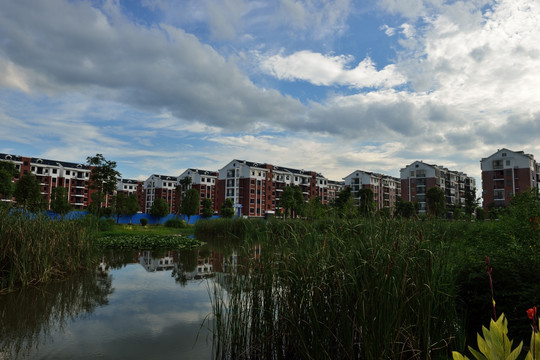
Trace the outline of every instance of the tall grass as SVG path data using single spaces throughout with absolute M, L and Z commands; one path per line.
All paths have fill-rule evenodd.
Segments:
M 448 349 L 461 341 L 463 329 L 455 302 L 455 269 L 449 259 L 454 251 L 449 245 L 440 241 L 444 229 L 435 223 L 377 220 L 359 221 L 328 220 L 314 223 L 296 222 L 269 222 L 264 230 L 253 233 L 254 241 L 263 244 L 260 258 L 252 258 L 236 269 L 236 274 L 231 274 L 226 291 L 216 284 L 212 291 L 213 312 L 214 350 L 216 358 L 271 358 L 275 359 L 302 358 L 430 359 L 439 356 L 446 357 Z M 251 249 L 248 243 L 246 253 Z
M 243 239 L 248 235 L 255 234 L 265 228 L 266 220 L 258 219 L 245 219 L 239 218 L 235 219 L 217 218 L 216 219 L 200 220 L 195 223 L 195 228 L 194 237 L 203 239 L 214 238 L 237 239 Z
M 51 220 L 45 217 L 29 215 L 21 212 L 8 213 L 7 209 L 0 209 L 0 293 L 17 287 L 40 283 L 55 278 L 60 278 L 83 269 L 91 268 L 97 263 L 93 241 L 97 227 L 89 220 L 75 220 L 63 221 Z

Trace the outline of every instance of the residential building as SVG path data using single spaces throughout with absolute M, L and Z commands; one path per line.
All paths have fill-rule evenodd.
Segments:
M 321 174 L 311 171 L 294 169 L 263 163 L 257 163 L 235 159 L 219 170 L 216 208 L 220 208 L 222 203 L 228 198 L 233 200 L 237 215 L 256 217 L 263 217 L 281 210 L 279 203 L 280 194 L 286 186 L 296 185 L 300 187 L 306 201 L 315 197 L 320 197 L 322 204 L 328 203 L 328 180 Z
M 540 180 L 540 168 L 533 155 L 524 153 L 523 151 L 512 151 L 504 148 L 499 150 L 490 156 L 480 160 L 482 173 L 482 190 L 483 205 L 484 209 L 488 210 L 493 207 L 506 207 L 515 195 L 533 188 L 537 188 Z
M 410 201 L 419 203 L 419 213 L 426 213 L 427 209 L 426 194 L 431 187 L 438 186 L 445 192 L 446 202 L 449 212 L 454 205 L 459 205 L 463 206 L 465 203 L 465 194 L 469 191 L 474 193 L 476 186 L 474 178 L 468 176 L 464 173 L 448 169 L 444 167 L 425 163 L 421 161 L 416 161 L 400 170 L 401 184 L 401 196 L 404 201 Z
M 214 211 L 217 211 L 216 204 L 216 197 L 218 172 L 213 171 L 190 168 L 182 173 L 178 178 L 178 183 L 181 184 L 181 181 L 187 177 L 191 178 L 190 188 L 196 189 L 199 192 L 201 201 L 201 206 L 199 210 L 199 214 L 202 207 L 202 199 L 206 198 L 211 199 L 214 207 Z M 177 200 L 180 205 L 181 203 L 181 194 L 177 192 Z
M 148 179 L 144 181 L 143 185 L 145 200 L 144 212 L 148 214 L 156 198 L 163 198 L 169 205 L 169 213 L 176 213 L 178 209 L 177 205 L 176 190 L 178 183 L 177 176 L 172 176 L 152 174 Z
M 327 203 L 330 204 L 335 200 L 340 191 L 344 189 L 345 184 L 343 181 L 327 180 Z
M 84 164 L 61 161 L 30 157 L 26 157 L 8 154 L 0 154 L 0 161 L 12 161 L 19 172 L 12 181 L 17 182 L 22 175 L 29 173 L 34 174 L 39 181 L 41 193 L 46 200 L 49 209 L 52 191 L 56 187 L 64 186 L 67 190 L 68 201 L 74 209 L 86 209 L 91 202 L 91 195 L 94 191 L 89 187 L 90 179 L 91 167 Z
M 122 193 L 128 196 L 134 194 L 138 197 L 139 210 L 142 212 L 145 208 L 145 197 L 144 182 L 142 181 L 131 179 L 119 179 L 117 186 L 117 193 Z
M 354 199 L 357 206 L 360 202 L 360 197 L 359 190 L 368 188 L 372 190 L 373 194 L 373 199 L 375 203 L 377 211 L 386 208 L 393 208 L 397 200 L 401 195 L 401 180 L 387 175 L 359 170 L 356 170 L 344 178 L 344 186 L 351 188 Z

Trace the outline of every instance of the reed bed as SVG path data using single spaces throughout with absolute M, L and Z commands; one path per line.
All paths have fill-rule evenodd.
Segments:
M 83 269 L 94 268 L 98 260 L 93 243 L 97 226 L 90 220 L 71 220 L 59 221 L 36 215 L 31 215 L 20 212 L 14 212 L 9 214 L 7 210 L 0 210 L 0 293 L 8 291 L 18 287 L 36 284 L 56 278 L 62 278 Z
M 455 269 L 448 260 L 453 254 L 452 248 L 440 240 L 443 229 L 435 223 L 422 224 L 405 221 L 389 221 L 381 219 L 358 221 L 328 220 L 314 223 L 298 222 L 268 222 L 266 230 L 253 233 L 254 243 L 262 243 L 260 257 L 248 257 L 228 276 L 226 290 L 216 284 L 212 290 L 214 347 L 215 357 L 219 359 L 286 359 L 290 358 L 307 359 L 419 359 L 446 358 L 450 349 L 462 339 L 463 329 L 455 302 Z M 251 251 L 252 244 L 245 244 L 246 255 Z
M 216 218 L 218 219 L 200 220 L 195 223 L 195 229 L 194 236 L 201 239 L 216 238 L 223 238 L 228 240 L 241 239 L 245 239 L 246 235 L 251 235 L 264 230 L 266 225 L 265 221 L 261 219 L 241 219 L 243 218 L 232 219 Z

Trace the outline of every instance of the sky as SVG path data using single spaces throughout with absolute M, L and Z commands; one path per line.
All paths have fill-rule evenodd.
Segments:
M 153 174 L 178 176 L 189 167 L 217 171 L 234 159 L 316 171 L 333 180 L 339 180 L 358 169 L 399 177 L 399 170 L 417 160 L 443 166 L 475 177 L 480 188 L 480 160 L 503 148 L 530 153 L 540 158 L 540 2 L 521 0 L 477 0 L 455 1 L 429 0 L 87 0 L 0 0 L 0 153 L 85 163 L 87 157 L 98 153 L 115 162 L 123 177 L 143 180 Z

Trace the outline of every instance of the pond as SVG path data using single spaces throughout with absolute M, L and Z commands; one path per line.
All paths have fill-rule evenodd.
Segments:
M 0 296 L 0 359 L 161 359 L 165 358 L 198 359 L 208 359 L 212 357 L 211 315 L 212 309 L 209 290 L 223 279 L 223 272 L 236 260 L 234 255 L 216 251 L 207 245 L 196 250 L 186 251 L 169 251 L 107 252 L 101 259 L 100 269 L 61 281 Z

